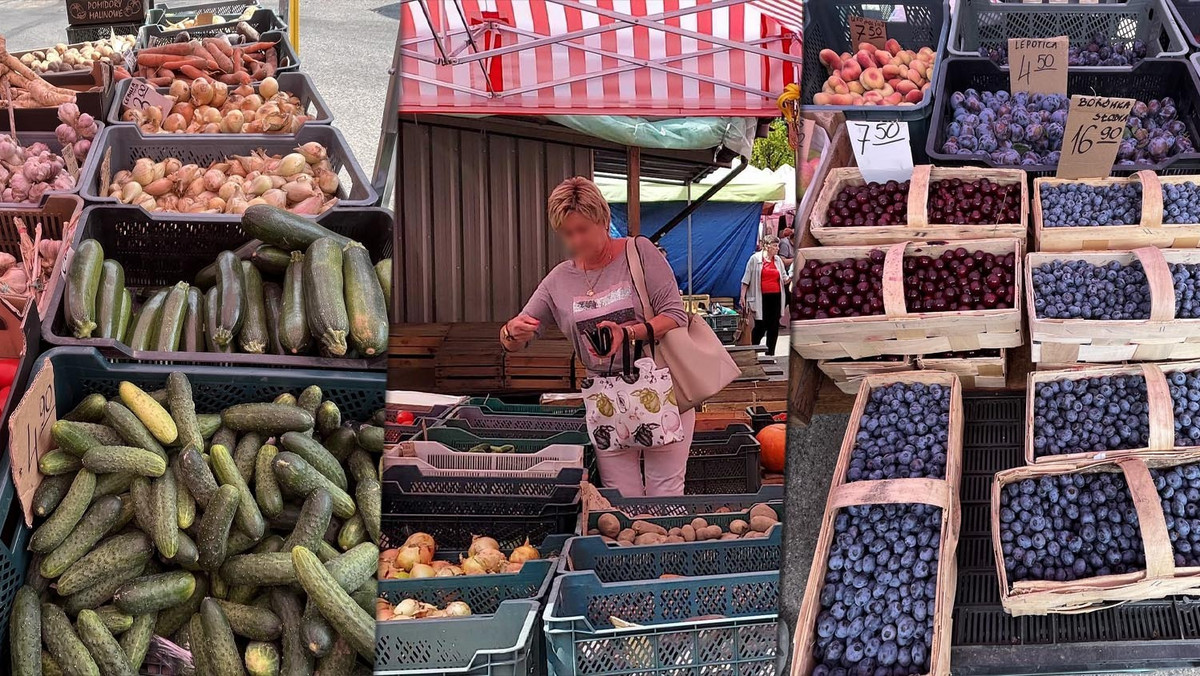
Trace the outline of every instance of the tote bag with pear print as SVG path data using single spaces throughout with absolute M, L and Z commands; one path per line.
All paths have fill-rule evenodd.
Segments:
M 648 449 L 682 441 L 684 434 L 680 411 L 675 398 L 671 376 L 667 368 L 657 366 L 653 358 L 645 357 L 636 361 L 630 369 L 628 360 L 623 372 L 617 375 L 589 377 L 581 381 L 588 433 L 597 453 L 636 449 Z

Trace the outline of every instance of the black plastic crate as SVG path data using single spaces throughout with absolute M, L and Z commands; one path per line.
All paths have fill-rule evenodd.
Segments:
M 1085 614 L 1012 617 L 1001 608 L 990 526 L 990 483 L 996 471 L 1023 465 L 1024 392 L 994 394 L 964 393 L 962 525 L 958 549 L 958 582 L 953 620 L 952 662 L 955 674 L 975 676 L 1009 674 L 1058 673 L 1100 673 L 1200 666 L 1200 599 L 1181 597 L 1131 603 Z M 978 500 L 980 488 L 989 486 L 983 502 Z
M 1192 50 L 1200 49 L 1200 10 L 1200 3 L 1193 0 L 1167 0 L 1180 31 Z
M 755 493 L 761 488 L 760 446 L 748 427 L 741 425 L 731 425 L 725 431 L 695 432 L 687 464 L 685 493 L 690 494 L 710 494 Z
M 938 79 L 944 57 L 951 16 L 950 5 L 942 0 L 904 0 L 882 4 L 855 0 L 804 0 L 804 59 L 801 83 L 801 107 L 807 111 L 842 112 L 850 121 L 881 121 L 900 120 L 907 121 L 914 162 L 920 164 L 926 161 L 926 148 L 922 140 L 928 135 Z M 888 36 L 897 40 L 903 48 L 916 50 L 925 45 L 936 51 L 932 84 L 920 104 L 901 106 L 813 106 L 813 96 L 820 91 L 829 74 L 819 58 L 820 51 L 827 48 L 839 53 L 856 51 L 857 44 L 852 44 L 848 20 L 851 15 L 887 21 Z
M 1175 100 L 1180 120 L 1187 125 L 1187 134 L 1195 145 L 1200 143 L 1200 78 L 1186 59 L 1146 59 L 1131 69 L 1095 67 L 1085 70 L 1073 69 L 1068 72 L 1068 93 L 1123 97 L 1145 100 L 1170 96 Z M 982 166 L 1023 169 L 1030 179 L 1054 175 L 1058 165 L 997 165 L 986 154 L 954 155 L 941 152 L 951 114 L 949 99 L 952 92 L 973 88 L 979 91 L 1009 91 L 1009 72 L 988 59 L 979 57 L 950 57 L 943 62 L 935 86 L 937 97 L 927 141 L 927 154 L 931 161 L 941 166 Z M 1127 175 L 1140 170 L 1152 170 L 1165 175 L 1184 173 L 1200 169 L 1200 150 L 1172 156 L 1157 164 L 1114 165 L 1111 174 Z
M 66 44 L 72 44 L 105 39 L 113 35 L 130 35 L 137 36 L 142 26 L 141 21 L 132 23 L 105 24 L 97 25 L 68 26 L 66 30 Z
M 384 513 L 381 518 L 382 547 L 396 547 L 414 532 L 423 532 L 432 535 L 441 550 L 467 550 L 470 546 L 473 535 L 487 535 L 497 540 L 501 549 L 508 550 L 522 545 L 527 538 L 532 542 L 542 541 L 550 535 L 574 534 L 580 510 L 578 499 L 574 503 L 561 505 L 547 505 L 541 514 L 533 515 L 465 515 Z

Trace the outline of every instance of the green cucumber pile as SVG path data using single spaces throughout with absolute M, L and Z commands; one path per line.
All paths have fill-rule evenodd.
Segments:
M 42 455 L 39 465 L 43 478 L 32 500 L 40 523 L 30 537 L 31 563 L 25 586 L 17 592 L 9 624 L 13 675 L 136 676 L 155 634 L 191 651 L 197 675 L 369 674 L 374 660 L 374 615 L 381 501 L 377 454 L 383 449 L 383 410 L 364 423 L 344 422 L 338 406 L 313 385 L 296 394 L 283 393 L 273 401 L 235 404 L 219 412 L 198 413 L 186 374 L 172 372 L 161 390 L 149 392 L 124 381 L 113 399 L 91 393 L 51 428 L 57 448 Z
M 324 228 L 313 221 L 275 207 L 260 205 L 245 210 L 242 226 L 248 238 L 260 242 L 243 261 L 235 251 L 222 251 L 213 263 L 199 272 L 192 284 L 182 280 L 171 287 L 127 289 L 121 262 L 106 258 L 100 242 L 89 238 L 78 245 L 70 266 L 62 304 L 64 321 L 76 339 L 112 338 L 135 351 L 239 353 L 286 355 L 317 355 L 339 358 L 371 358 L 386 354 L 392 261 L 388 258 L 374 265 L 364 245 Z

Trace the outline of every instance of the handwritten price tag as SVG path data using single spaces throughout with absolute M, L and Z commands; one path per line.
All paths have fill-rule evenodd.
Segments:
M 864 179 L 869 182 L 885 182 L 889 180 L 903 181 L 911 179 L 913 164 L 908 123 L 899 121 L 855 122 L 848 121 L 847 125 L 850 135 L 850 140 L 857 163 Z
M 1109 176 L 1125 130 L 1128 116 L 1134 104 L 1135 99 L 1073 95 L 1071 101 L 1064 135 L 1062 154 L 1056 174 L 1058 178 L 1071 179 L 1105 177 Z
M 1049 94 L 1067 94 L 1068 39 L 1065 35 L 1053 38 L 1010 38 L 1008 42 L 1009 56 L 1010 91 Z
M 151 107 L 156 107 L 161 110 L 164 118 L 170 114 L 174 104 L 172 100 L 160 93 L 143 79 L 133 79 L 127 92 L 122 101 L 122 109 L 129 109 L 144 110 Z
M 888 39 L 886 23 L 881 20 L 851 15 L 848 19 L 852 46 L 856 49 L 858 45 L 864 42 L 869 43 L 883 50 Z
M 15 407 L 9 422 L 10 439 L 11 471 L 24 512 L 27 525 L 33 526 L 32 500 L 41 479 L 37 463 L 41 455 L 55 447 L 50 431 L 57 418 L 57 409 L 54 387 L 54 373 L 52 365 L 47 361 L 32 379 L 24 395 Z

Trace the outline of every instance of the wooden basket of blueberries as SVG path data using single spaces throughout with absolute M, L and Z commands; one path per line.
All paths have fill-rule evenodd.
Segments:
M 1021 297 L 1023 242 L 1017 239 L 986 239 L 934 244 L 900 242 L 886 248 L 869 246 L 800 248 L 797 253 L 792 309 L 792 347 L 805 359 L 859 359 L 881 355 L 907 355 L 1016 347 L 1022 344 L 1022 322 Z
M 1028 226 L 1028 203 L 1026 173 L 1018 169 L 947 168 L 919 165 L 913 168 L 911 181 L 878 183 L 865 181 L 858 167 L 832 169 L 826 178 L 814 207 L 810 225 L 811 234 L 824 246 L 876 245 L 908 241 L 921 241 L 1013 238 L 1026 241 Z
M 1192 421 L 1189 414 L 1177 432 L 1174 412 L 1187 413 L 1189 379 L 1184 371 L 1200 369 L 1200 363 L 1182 363 L 1157 365 L 1148 363 L 1119 366 L 1092 367 L 1062 371 L 1030 372 L 1026 390 L 1025 459 L 1028 464 L 1070 463 L 1172 452 L 1180 446 L 1200 446 L 1200 405 L 1196 417 L 1197 439 L 1187 440 Z M 1195 396 L 1200 397 L 1200 380 L 1196 380 Z M 1182 385 L 1172 385 L 1171 378 L 1182 381 Z M 1163 367 L 1171 369 L 1170 373 L 1164 373 Z
M 1190 529 L 1200 505 L 1187 496 L 1200 489 L 1200 451 L 1182 451 L 1155 456 L 1083 461 L 1054 466 L 1020 467 L 997 473 L 993 480 L 991 498 L 992 535 L 1002 607 L 1013 616 L 1095 612 L 1124 602 L 1200 593 L 1200 531 Z
M 1145 247 L 1129 251 L 1061 253 L 1032 253 L 1027 256 L 1025 275 L 1032 361 L 1037 364 L 1061 364 L 1200 359 L 1200 249 L 1179 250 Z
M 956 588 L 956 553 L 960 524 L 958 484 L 961 473 L 962 406 L 959 385 L 954 374 L 932 372 L 871 376 L 863 380 L 839 458 L 793 639 L 793 674 L 826 674 L 836 670 L 871 673 L 900 664 L 912 673 L 942 676 L 950 674 L 951 618 Z M 949 452 L 939 463 L 932 444 L 921 443 L 928 431 L 906 427 L 912 406 L 921 406 L 939 419 Z M 902 464 L 892 452 L 894 434 L 913 446 L 913 458 Z M 905 541 L 904 552 L 898 553 L 891 547 L 873 544 Z M 872 626 L 857 619 L 871 616 L 883 621 Z M 860 429 L 866 432 L 864 441 L 858 439 Z M 882 586 L 882 597 L 873 593 Z
M 1200 176 L 1160 176 L 1149 170 L 1143 170 L 1127 177 L 1070 180 L 1051 178 L 1035 178 L 1033 192 L 1034 238 L 1036 251 L 1074 251 L 1128 249 L 1150 246 L 1165 248 L 1194 248 L 1200 245 Z

